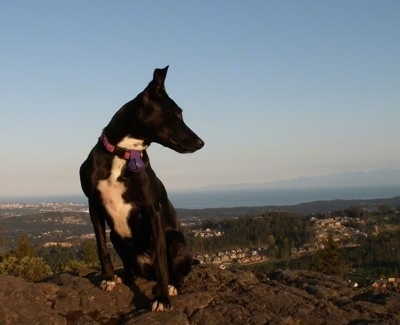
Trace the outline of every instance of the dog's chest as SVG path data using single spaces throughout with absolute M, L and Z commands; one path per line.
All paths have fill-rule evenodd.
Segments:
M 131 229 L 129 228 L 128 221 L 129 216 L 132 209 L 134 207 L 132 203 L 126 203 L 122 197 L 126 190 L 124 183 L 117 181 L 126 163 L 126 161 L 116 156 L 113 159 L 111 173 L 108 179 L 100 180 L 97 187 L 100 193 L 102 201 L 108 213 L 112 220 L 114 230 L 122 237 L 131 237 L 132 235 Z

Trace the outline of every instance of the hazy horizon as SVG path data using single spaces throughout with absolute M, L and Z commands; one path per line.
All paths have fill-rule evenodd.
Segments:
M 358 188 L 361 192 L 365 189 L 375 189 L 384 188 L 393 194 L 392 196 L 400 195 L 400 169 L 385 169 L 383 170 L 363 171 L 351 173 L 341 173 L 308 177 L 302 177 L 272 182 L 250 183 L 216 184 L 211 184 L 207 186 L 181 189 L 167 190 L 168 194 L 173 195 L 183 195 L 188 192 L 191 195 L 197 193 L 214 192 L 255 192 L 260 191 L 303 190 L 307 191 L 316 189 L 331 190 L 349 189 L 357 192 Z M 75 197 L 81 197 L 86 200 L 84 193 L 77 191 L 72 193 L 56 194 L 23 195 L 7 196 L 0 197 L 0 202 L 5 202 L 8 200 L 17 201 L 21 198 L 35 198 L 40 199 L 46 197 L 56 198 Z M 375 194 L 379 197 L 379 191 Z M 381 182 L 376 182 L 378 178 Z
M 387 186 L 342 187 L 304 188 L 278 188 L 274 189 L 268 188 L 260 189 L 224 189 L 173 191 L 168 192 L 169 197 L 175 208 L 192 209 L 217 208 L 269 206 L 283 206 L 320 201 L 341 200 L 358 200 L 381 199 L 390 199 L 400 197 L 400 185 L 389 185 Z M 0 204 L 44 204 L 47 208 L 47 203 L 63 204 L 78 204 L 87 207 L 87 198 L 82 194 L 67 195 L 27 197 L 0 198 Z

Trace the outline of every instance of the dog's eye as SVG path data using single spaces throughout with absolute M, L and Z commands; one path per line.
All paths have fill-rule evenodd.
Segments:
M 182 112 L 178 112 L 180 113 L 177 113 L 177 116 L 181 121 L 183 118 Z

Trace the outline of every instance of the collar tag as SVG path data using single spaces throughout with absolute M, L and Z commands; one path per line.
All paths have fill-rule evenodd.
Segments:
M 134 172 L 140 172 L 144 165 L 144 163 L 142 159 L 141 158 L 141 151 L 133 150 L 131 151 L 130 152 L 130 157 L 128 163 L 128 170 Z
M 142 152 L 137 150 L 130 150 L 122 149 L 118 147 L 111 144 L 103 132 L 100 137 L 100 139 L 103 145 L 110 153 L 118 155 L 117 152 L 116 154 L 117 149 L 122 150 L 123 154 L 122 158 L 128 161 L 128 170 L 132 172 L 136 172 L 137 173 L 141 171 L 144 166 L 144 163 L 142 159 Z

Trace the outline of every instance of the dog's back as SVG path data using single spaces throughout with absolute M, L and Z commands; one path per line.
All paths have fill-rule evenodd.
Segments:
M 115 277 L 109 253 L 106 246 L 105 229 L 106 221 L 111 229 L 110 237 L 115 248 L 123 262 L 126 282 L 133 278 L 133 272 L 145 275 L 155 275 L 157 282 L 157 287 L 152 310 L 162 310 L 170 306 L 168 295 L 168 285 L 180 286 L 183 278 L 190 270 L 192 259 L 190 249 L 186 247 L 185 239 L 179 229 L 175 211 L 168 198 L 166 190 L 151 168 L 146 150 L 152 141 L 182 153 L 194 152 L 204 145 L 203 141 L 187 127 L 182 118 L 182 111 L 165 91 L 164 83 L 168 67 L 154 70 L 153 79 L 142 93 L 122 107 L 113 117 L 110 122 L 104 129 L 97 143 L 80 169 L 82 190 L 89 199 L 90 216 L 94 227 L 102 269 L 103 289 L 111 291 L 119 280 Z M 170 293 L 174 294 L 177 290 L 171 289 Z

